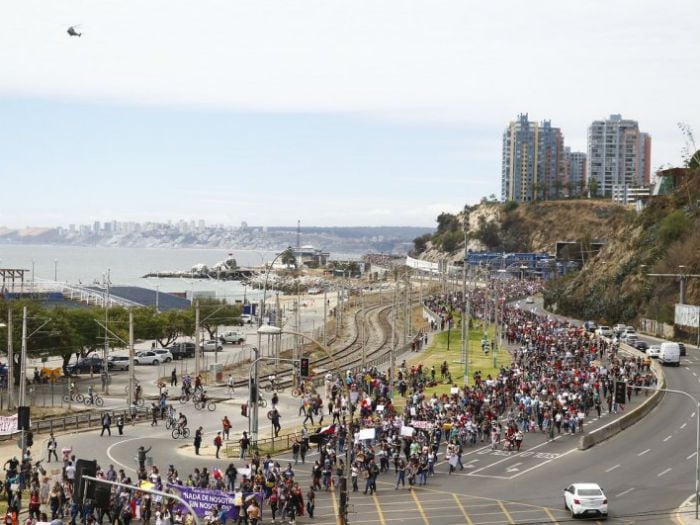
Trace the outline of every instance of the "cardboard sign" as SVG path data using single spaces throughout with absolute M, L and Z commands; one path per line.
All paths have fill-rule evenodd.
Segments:
M 376 432 L 376 428 L 368 428 L 364 429 L 360 429 L 359 436 L 359 440 L 371 440 L 375 439 Z
M 459 392 L 459 388 L 457 387 L 451 387 L 450 391 L 452 395 L 460 393 Z
M 401 436 L 408 437 L 412 437 L 415 432 L 414 428 L 410 426 L 402 426 L 400 432 Z

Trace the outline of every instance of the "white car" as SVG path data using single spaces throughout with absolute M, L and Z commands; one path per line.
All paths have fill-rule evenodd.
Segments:
M 608 513 L 608 500 L 604 493 L 598 484 L 594 483 L 573 483 L 564 490 L 564 502 L 565 508 L 571 512 L 572 519 L 581 516 L 599 516 L 606 520 Z
M 216 340 L 211 339 L 213 340 L 202 341 L 204 342 L 200 343 L 200 348 L 204 351 L 219 351 L 223 350 L 223 346 Z
M 533 304 L 534 302 L 534 298 L 532 296 L 528 296 L 525 301 L 528 304 Z
M 658 358 L 660 353 L 660 346 L 658 345 L 651 345 L 646 351 L 646 355 L 651 358 Z
M 155 350 L 151 350 L 160 356 L 159 360 L 161 361 L 159 362 L 167 363 L 172 361 L 173 360 L 173 356 L 171 352 L 167 349 L 153 349 Z
M 596 329 L 596 333 L 598 336 L 607 337 L 612 337 L 613 335 L 613 331 L 609 326 L 601 325 Z
M 157 365 L 164 362 L 162 356 L 151 350 L 139 352 L 134 358 L 134 365 Z
M 621 336 L 621 340 L 626 341 L 631 337 L 633 336 L 635 339 L 637 336 L 637 332 L 633 329 L 628 327 L 622 334 Z
M 246 340 L 245 336 L 242 332 L 236 331 L 229 331 L 220 336 L 220 340 L 225 343 L 242 344 Z

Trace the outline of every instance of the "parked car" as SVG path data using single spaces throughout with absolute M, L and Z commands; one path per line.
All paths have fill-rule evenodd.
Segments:
M 153 351 L 152 350 L 139 352 L 134 359 L 134 365 L 157 365 L 161 363 L 162 359 L 160 355 Z
M 108 367 L 108 370 L 117 370 L 128 371 L 129 367 L 129 360 L 128 356 L 117 356 L 113 355 L 108 357 L 107 363 Z
M 642 340 L 635 340 L 632 344 L 636 349 L 645 352 L 649 346 L 647 342 Z
M 168 349 L 172 355 L 174 360 L 179 360 L 187 358 L 191 358 L 195 356 L 195 344 L 190 342 L 179 342 L 174 344 Z
M 216 340 L 211 339 L 213 340 L 202 341 L 204 342 L 200 343 L 200 348 L 204 351 L 219 351 L 223 350 L 223 346 Z
M 240 319 L 244 322 L 242 323 L 251 324 L 253 320 L 253 316 L 249 314 L 242 314 L 240 318 Z
M 621 340 L 626 341 L 632 336 L 637 337 L 636 331 L 632 328 L 631 327 L 627 327 L 621 336 Z
M 160 357 L 160 362 L 165 363 L 167 363 L 173 361 L 174 357 L 170 351 L 166 348 L 164 349 L 153 349 L 152 351 L 159 355 Z
M 648 357 L 654 358 L 658 358 L 659 356 L 660 350 L 660 346 L 658 345 L 651 345 L 645 352 Z
M 608 500 L 603 491 L 597 483 L 573 483 L 564 490 L 564 504 L 566 509 L 570 510 L 572 518 L 580 516 L 599 516 L 603 518 L 607 518 L 608 512 Z
M 686 356 L 686 348 L 684 344 L 679 342 L 678 344 L 680 352 L 680 356 Z
M 76 363 L 70 364 L 66 367 L 66 373 L 71 374 L 76 374 L 94 372 L 101 372 L 103 368 L 103 361 L 101 357 L 91 356 L 79 360 Z
M 220 338 L 221 342 L 226 343 L 240 344 L 244 342 L 246 338 L 242 332 L 236 331 L 230 331 L 223 334 Z

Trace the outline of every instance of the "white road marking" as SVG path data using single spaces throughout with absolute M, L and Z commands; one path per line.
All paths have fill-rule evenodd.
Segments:
M 672 436 L 670 435 L 668 436 L 662 440 L 664 441 L 662 442 L 665 442 L 672 438 Z
M 697 455 L 697 452 L 694 452 L 685 459 L 689 460 Z
M 643 451 L 639 453 L 638 452 L 638 456 L 642 456 L 651 451 L 651 449 L 647 449 Z
M 620 467 L 621 465 L 619 464 L 617 464 L 605 470 L 606 473 L 608 473 Z
M 695 412 L 692 412 L 690 418 L 696 417 L 695 416 Z
M 672 470 L 672 468 L 667 468 L 667 469 L 663 471 L 658 474 L 657 473 L 657 477 L 660 477 L 666 474 Z
M 697 377 L 697 373 L 696 372 L 692 372 L 693 376 L 696 377 Z
M 633 491 L 634 489 L 634 487 L 632 487 L 620 493 L 615 496 L 617 498 L 619 498 Z
M 522 465 L 522 462 L 517 462 L 519 463 L 516 463 L 506 469 L 506 472 L 518 472 L 519 470 L 517 467 L 520 465 Z
M 683 423 L 680 427 L 680 429 L 684 429 L 687 425 L 687 423 Z

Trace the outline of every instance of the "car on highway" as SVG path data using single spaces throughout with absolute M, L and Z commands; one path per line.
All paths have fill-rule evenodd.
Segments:
M 151 350 L 139 352 L 134 358 L 134 365 L 157 365 L 163 362 L 163 358 L 158 354 Z
M 200 343 L 200 348 L 204 351 L 219 351 L 223 350 L 223 347 L 219 341 L 213 339 L 211 340 L 207 340 Z
M 241 332 L 237 331 L 229 331 L 220 336 L 220 342 L 225 343 L 242 344 L 246 339 L 245 335 Z
M 608 500 L 600 486 L 596 483 L 573 483 L 564 490 L 564 502 L 565 508 L 571 512 L 572 518 L 583 516 L 594 516 L 603 518 L 607 518 L 608 512 Z
M 664 342 L 660 344 L 659 360 L 663 365 L 680 366 L 680 349 L 678 344 L 673 342 Z
M 678 344 L 680 352 L 680 356 L 686 356 L 687 354 L 686 348 L 684 343 L 679 342 Z
M 630 344 L 635 348 L 640 351 L 645 352 L 649 346 L 649 345 L 646 341 L 637 339 Z
M 620 338 L 622 341 L 626 341 L 632 336 L 637 337 L 637 333 L 636 332 L 633 328 L 629 327 L 628 326 L 622 334 L 621 334 Z
M 70 375 L 84 373 L 97 372 L 101 372 L 103 367 L 103 358 L 95 356 L 90 356 L 79 360 L 76 363 L 70 364 L 66 367 L 66 373 Z
M 659 356 L 660 350 L 660 346 L 658 345 L 651 345 L 645 352 L 648 357 L 654 358 L 658 358 Z
M 596 330 L 596 335 L 604 337 L 612 337 L 613 335 L 613 330 L 608 326 L 604 325 L 600 325 Z
M 240 317 L 241 321 L 246 324 L 251 324 L 253 320 L 253 316 L 249 314 L 242 314 Z
M 119 356 L 113 355 L 109 356 L 107 360 L 108 370 L 112 370 L 117 371 L 117 370 L 128 371 L 129 367 L 129 360 L 128 356 Z
M 528 304 L 533 304 L 534 302 L 534 298 L 532 296 L 528 296 L 525 301 Z
M 191 358 L 195 356 L 195 344 L 190 342 L 179 342 L 173 344 L 169 349 L 172 355 L 174 360 L 181 360 L 187 358 Z

